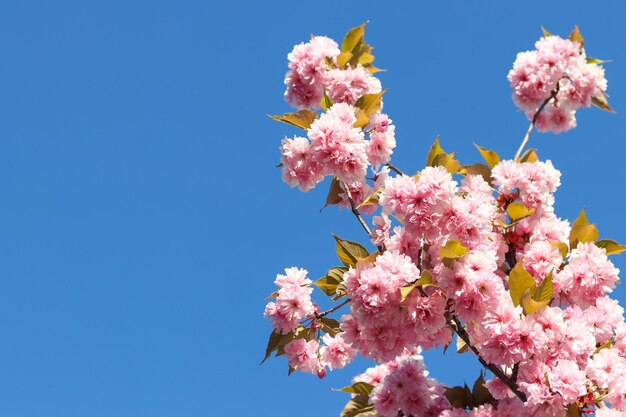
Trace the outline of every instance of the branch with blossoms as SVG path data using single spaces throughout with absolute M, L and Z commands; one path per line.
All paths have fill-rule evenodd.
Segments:
M 358 354 L 380 364 L 353 378 L 351 384 L 339 390 L 352 395 L 341 416 L 375 415 L 380 417 L 575 416 L 594 414 L 599 417 L 626 415 L 626 325 L 623 308 L 609 294 L 618 282 L 618 271 L 608 257 L 626 251 L 626 246 L 601 236 L 584 211 L 572 222 L 558 218 L 554 209 L 554 194 L 560 183 L 560 173 L 550 161 L 541 161 L 535 149 L 524 151 L 533 131 L 561 133 L 576 126 L 576 111 L 593 105 L 609 112 L 602 61 L 588 56 L 578 27 L 565 39 L 545 32 L 532 51 L 519 53 L 508 76 L 515 102 L 531 123 L 513 160 L 502 160 L 496 151 L 476 146 L 484 162 L 465 165 L 443 149 L 438 137 L 430 148 L 423 169 L 411 177 L 390 163 L 396 142 L 394 122 L 383 112 L 383 90 L 370 45 L 364 40 L 365 24 L 349 30 L 340 46 L 328 37 L 313 36 L 309 42 L 298 44 L 288 56 L 285 99 L 298 111 L 270 117 L 304 130 L 304 134 L 283 140 L 281 147 L 282 178 L 287 184 L 306 192 L 331 177 L 326 204 L 350 210 L 376 249 L 333 235 L 339 266 L 333 266 L 317 281 L 309 279 L 307 270 L 293 267 L 276 276 L 277 290 L 264 310 L 273 327 L 264 358 L 286 355 L 290 370 L 325 376 L 328 371 L 342 368 Z M 428 376 L 421 351 L 444 346 L 444 352 L 454 343 L 458 354 L 471 351 L 485 369 L 471 386 L 447 386 Z M 311 297 L 315 287 L 338 304 L 321 311 Z M 345 308 L 343 316 L 331 318 Z

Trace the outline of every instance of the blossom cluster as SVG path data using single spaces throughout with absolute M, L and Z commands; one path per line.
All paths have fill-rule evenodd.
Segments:
M 322 101 L 326 102 L 328 110 L 307 127 L 307 137 L 286 138 L 281 145 L 283 181 L 306 192 L 314 187 L 329 174 L 352 188 L 356 195 L 366 186 L 365 176 L 369 166 L 375 169 L 388 162 L 395 146 L 395 127 L 387 115 L 381 112 L 383 93 L 380 80 L 372 75 L 370 67 L 360 64 L 338 63 L 339 49 L 334 40 L 321 36 L 314 36 L 309 42 L 297 45 L 289 55 L 289 69 L 285 81 L 286 86 L 285 99 L 298 109 L 320 108 Z M 360 105 L 365 97 L 370 97 L 377 106 L 373 110 L 370 102 Z
M 285 355 L 291 369 L 324 376 L 328 370 L 344 368 L 357 354 L 381 363 L 355 378 L 347 391 L 354 394 L 343 415 L 355 416 L 374 412 L 380 417 L 412 416 L 475 417 L 538 416 L 561 417 L 594 413 L 598 416 L 626 416 L 626 326 L 624 310 L 610 294 L 619 282 L 619 271 L 608 257 L 626 250 L 616 242 L 598 239 L 599 233 L 583 212 L 573 223 L 558 217 L 553 206 L 562 175 L 549 160 L 541 162 L 533 150 L 511 160 L 502 160 L 495 152 L 478 147 L 487 164 L 462 165 L 435 140 L 423 169 L 411 176 L 388 164 L 395 141 L 393 124 L 378 107 L 359 122 L 365 111 L 359 100 L 381 89 L 363 66 L 338 63 L 367 48 L 364 42 L 342 51 L 329 38 L 315 37 L 308 43 L 297 46 L 289 57 L 287 101 L 299 107 L 314 107 L 326 98 L 333 104 L 304 127 L 308 136 L 285 140 L 281 148 L 284 181 L 307 192 L 326 176 L 332 176 L 329 203 L 350 206 L 377 249 L 371 252 L 360 244 L 335 237 L 341 266 L 331 268 L 325 276 L 313 283 L 303 269 L 291 268 L 275 279 L 279 289 L 264 311 L 274 328 L 266 354 Z M 509 77 L 514 88 L 514 98 L 541 130 L 563 131 L 571 125 L 576 107 L 589 105 L 592 98 L 605 93 L 606 83 L 601 67 L 587 61 L 579 41 L 550 36 L 537 42 L 537 51 L 520 54 Z M 422 349 L 453 345 L 456 333 L 457 352 L 476 356 L 492 375 L 486 382 L 481 375 L 472 392 L 466 387 L 446 387 L 428 376 L 421 354 Z M 342 304 L 322 312 L 310 300 L 313 285 Z M 327 316 L 346 304 L 349 310 L 337 320 Z M 572 120 L 565 126 L 554 114 L 565 111 Z M 371 229 L 360 215 L 372 214 Z M 354 80 L 360 70 L 363 74 L 360 83 Z M 368 166 L 373 169 L 373 177 L 367 177 Z
M 544 108 L 537 116 L 535 123 L 539 131 L 564 132 L 576 126 L 575 112 L 580 107 L 590 107 L 594 97 L 604 97 L 607 87 L 604 70 L 597 60 L 587 59 L 581 38 L 572 36 L 574 40 L 566 39 L 553 35 L 542 37 L 536 44 L 536 50 L 519 53 L 508 76 L 513 92 L 513 100 L 520 109 L 526 112 L 528 119 L 532 120 L 542 104 L 548 100 Z

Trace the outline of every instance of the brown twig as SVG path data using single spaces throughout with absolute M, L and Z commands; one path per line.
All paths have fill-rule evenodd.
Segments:
M 348 200 L 350 204 L 352 213 L 354 214 L 359 222 L 370 238 L 371 238 L 372 233 L 369 227 L 362 217 L 355 204 L 350 191 L 348 185 L 342 182 L 342 187 L 346 194 Z M 377 246 L 379 253 L 383 253 L 385 249 L 383 246 Z
M 557 83 L 556 88 L 552 91 L 550 96 L 543 102 L 534 115 L 530 125 L 520 146 L 514 157 L 514 161 L 519 159 L 524 148 L 528 142 L 530 135 L 534 128 L 536 121 L 538 117 L 541 112 L 549 102 L 553 99 L 555 99 L 559 91 L 559 83 Z
M 465 330 L 457 317 L 451 314 L 449 310 L 446 309 L 444 315 L 450 328 L 463 340 L 468 347 L 477 357 L 479 361 L 485 368 L 489 370 L 497 377 L 509 387 L 512 391 L 522 402 L 526 402 L 527 398 L 525 393 L 521 392 L 515 381 L 510 378 L 498 367 L 485 361 L 480 355 L 477 349 L 471 344 L 469 335 Z
M 387 163 L 386 166 L 390 169 L 394 171 L 398 174 L 401 175 L 406 175 L 400 169 L 389 163 Z
M 330 314 L 339 309 L 345 305 L 349 303 L 350 299 L 346 299 L 341 303 L 329 309 L 319 313 L 315 313 L 315 317 L 319 319 L 329 314 Z

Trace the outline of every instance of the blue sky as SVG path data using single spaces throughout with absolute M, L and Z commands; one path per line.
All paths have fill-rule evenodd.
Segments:
M 314 33 L 340 39 L 347 29 L 369 19 L 366 38 L 374 46 L 383 85 L 389 88 L 384 107 L 397 126 L 396 165 L 407 170 L 419 170 L 437 133 L 446 151 L 457 150 L 463 163 L 480 160 L 471 141 L 512 157 L 528 125 L 512 103 L 506 75 L 518 51 L 531 49 L 543 25 L 554 33 L 565 35 L 578 23 L 591 56 L 614 60 L 606 69 L 614 116 L 592 108 L 578 112 L 578 128 L 562 135 L 535 134 L 530 142 L 564 174 L 557 196 L 557 214 L 573 220 L 583 206 L 604 237 L 626 242 L 623 187 L 626 126 L 626 31 L 626 4 L 615 1 L 592 6 L 587 2 L 397 2 L 392 5 L 377 1 L 335 2 L 331 5 L 292 2 L 120 1 L 93 2 L 75 1 L 38 2 L 25 0 L 0 2 L 0 415 L 12 417 L 168 417 L 223 416 L 239 414 L 273 417 L 337 416 L 347 396 L 327 389 L 342 386 L 367 365 L 361 361 L 321 381 L 311 375 L 288 375 L 283 357 L 258 367 L 270 329 L 262 317 L 265 296 L 273 291 L 273 277 L 288 266 L 303 266 L 316 278 L 335 263 L 331 233 L 364 242 L 362 232 L 348 212 L 330 208 L 320 213 L 327 185 L 305 194 L 291 189 L 280 181 L 278 145 L 283 137 L 296 132 L 264 116 L 289 111 L 282 98 L 287 52 Z M 434 376 L 450 384 L 474 381 L 478 372 L 470 357 L 436 353 L 426 356 Z M 626 303 L 626 290 L 619 286 L 614 295 Z M 626 271 L 625 256 L 613 261 Z

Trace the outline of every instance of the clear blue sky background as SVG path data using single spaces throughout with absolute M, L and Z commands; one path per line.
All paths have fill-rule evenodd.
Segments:
M 283 357 L 258 367 L 270 328 L 263 318 L 264 296 L 273 291 L 273 276 L 287 266 L 307 267 L 314 279 L 335 263 L 331 233 L 358 240 L 366 240 L 349 213 L 330 208 L 320 214 L 327 184 L 305 195 L 282 184 L 277 165 L 281 138 L 296 132 L 265 117 L 289 110 L 282 98 L 287 53 L 312 33 L 340 38 L 348 28 L 370 19 L 366 39 L 374 45 L 383 85 L 391 88 L 385 99 L 385 108 L 397 125 L 397 165 L 408 171 L 419 169 L 436 134 L 440 133 L 445 150 L 458 150 L 463 163 L 480 159 L 471 141 L 512 157 L 528 124 L 512 103 L 506 75 L 518 51 L 531 49 L 543 26 L 564 36 L 579 23 L 590 55 L 615 61 L 606 67 L 614 115 L 588 108 L 578 113 L 579 128 L 563 135 L 534 135 L 530 141 L 563 172 L 563 185 L 557 195 L 558 215 L 573 219 L 583 206 L 604 236 L 626 242 L 624 159 L 626 151 L 626 5 L 622 2 L 500 2 L 492 1 L 392 2 L 373 1 L 318 3 L 289 2 L 127 1 L 20 1 L 0 2 L 0 411 L 2 417 L 175 417 L 250 415 L 265 417 L 336 416 L 347 397 L 327 388 L 342 386 L 367 365 L 360 361 L 322 381 L 310 375 L 288 375 Z M 434 376 L 450 384 L 472 382 L 478 373 L 469 356 L 434 353 L 426 357 Z M 621 286 L 614 294 L 626 303 L 626 290 Z M 615 263 L 626 271 L 625 254 Z

